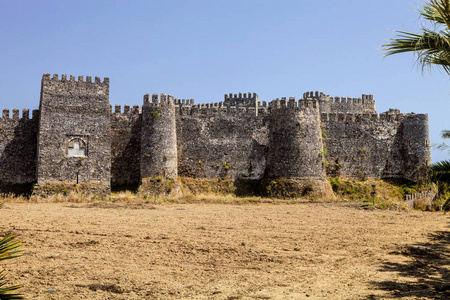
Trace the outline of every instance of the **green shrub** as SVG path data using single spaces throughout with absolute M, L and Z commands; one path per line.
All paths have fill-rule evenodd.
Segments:
M 160 113 L 157 109 L 156 111 L 152 111 L 151 114 L 152 114 L 154 118 L 159 118 L 160 117 Z

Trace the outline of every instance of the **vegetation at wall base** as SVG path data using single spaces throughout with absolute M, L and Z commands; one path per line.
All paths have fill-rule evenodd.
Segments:
M 327 179 L 334 195 L 330 197 L 318 194 L 317 188 L 312 181 L 305 180 L 300 182 L 283 178 L 258 180 L 244 180 L 178 177 L 182 194 L 169 194 L 175 185 L 175 181 L 169 179 L 165 180 L 160 176 L 161 182 L 157 182 L 157 204 L 187 204 L 191 203 L 230 204 L 285 203 L 291 204 L 312 201 L 363 202 L 368 207 L 372 206 L 373 198 L 373 189 L 372 185 L 376 185 L 375 206 L 382 209 L 410 209 L 403 199 L 406 194 L 420 193 L 432 191 L 436 192 L 436 187 L 439 187 L 439 191 L 448 191 L 438 196 L 437 201 L 433 201 L 432 205 L 436 208 L 446 200 L 445 196 L 450 194 L 450 185 L 442 182 L 437 184 L 424 182 L 416 183 L 402 179 L 375 179 L 369 178 L 363 179 L 334 176 Z M 101 198 L 90 195 L 78 194 L 71 192 L 66 195 L 61 194 L 26 198 L 22 196 L 6 195 L 0 195 L 0 200 L 4 202 L 27 203 L 82 203 L 103 202 L 139 204 L 154 204 L 154 183 L 148 182 L 143 190 L 136 190 L 135 185 L 127 189 L 123 185 L 106 198 Z M 418 199 L 412 208 L 424 210 L 429 202 L 420 204 Z
M 437 185 L 438 189 L 438 197 L 445 199 L 447 199 L 443 205 L 443 210 L 448 210 L 450 207 L 450 159 L 445 161 L 441 161 L 432 165 L 431 168 L 431 177 L 433 181 Z
M 431 175 L 431 179 L 435 182 L 438 188 L 438 196 L 441 198 L 447 199 L 443 205 L 444 210 L 450 210 L 450 160 L 445 160 L 436 163 L 431 166 L 430 171 Z M 443 130 L 441 136 L 445 139 L 450 139 L 450 130 Z M 441 144 L 436 147 L 441 150 L 448 150 L 449 146 L 444 143 Z
M 352 178 L 336 177 L 330 177 L 329 180 L 338 201 L 359 201 L 367 203 L 367 207 L 372 205 L 374 195 L 372 193 L 373 189 L 373 185 L 375 185 L 375 199 L 376 207 L 384 209 L 407 209 L 407 205 L 403 202 L 404 194 L 419 193 L 437 189 L 433 183 L 415 183 L 407 180 L 394 178 L 376 179 L 369 179 L 361 180 Z M 424 210 L 426 205 L 418 205 L 414 208 Z M 436 205 L 440 204 L 436 201 Z

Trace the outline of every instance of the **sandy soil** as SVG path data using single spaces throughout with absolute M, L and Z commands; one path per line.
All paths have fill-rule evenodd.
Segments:
M 233 205 L 206 204 L 164 205 L 110 203 L 82 204 L 31 204 L 9 203 L 0 212 L 0 232 L 4 233 L 13 230 L 25 244 L 23 257 L 8 261 L 4 265 L 11 283 L 23 285 L 21 292 L 31 299 L 305 299 L 450 299 L 450 275 L 448 214 L 426 212 L 403 212 L 361 209 L 357 204 L 323 203 Z

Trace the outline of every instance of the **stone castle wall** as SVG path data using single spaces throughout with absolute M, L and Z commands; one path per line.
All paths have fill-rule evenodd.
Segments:
M 230 106 L 226 103 L 220 103 L 194 106 L 190 105 L 179 105 L 177 112 L 178 161 L 179 175 L 197 178 L 244 178 L 250 180 L 261 179 L 264 174 L 266 163 L 266 156 L 268 145 L 268 107 L 260 107 L 257 112 L 256 107 L 243 106 Z
M 36 163 L 37 141 L 37 136 L 39 117 L 39 111 L 35 109 L 32 113 L 32 117 L 29 116 L 29 110 L 24 109 L 20 118 L 18 109 L 14 109 L 10 117 L 10 109 L 4 109 L 0 121 L 0 193 L 17 192 L 24 192 L 30 189 L 32 185 L 36 180 Z
M 131 108 L 125 104 L 123 112 L 121 110 L 121 106 L 116 105 L 111 116 L 111 185 L 115 186 L 139 184 L 140 180 L 140 165 L 142 125 L 142 115 L 140 111 L 140 107 L 136 105 Z
M 431 158 L 428 133 L 422 129 L 428 126 L 427 115 L 401 114 L 397 109 L 378 115 L 376 114 L 322 113 L 321 117 L 324 135 L 324 143 L 327 150 L 325 156 L 327 163 L 328 175 L 359 178 L 381 178 L 385 177 L 410 179 L 414 181 L 423 176 L 423 167 L 429 166 Z M 417 126 L 423 130 L 420 132 L 411 126 Z M 413 140 L 407 137 L 412 135 L 416 138 Z
M 111 166 L 111 111 L 109 103 L 109 79 L 105 78 L 103 82 L 96 76 L 94 83 L 89 75 L 84 81 L 83 76 L 79 76 L 77 81 L 73 75 L 68 78 L 64 74 L 60 80 L 56 74 L 51 79 L 49 74 L 44 74 L 42 80 L 38 142 L 37 167 L 37 183 L 41 185 L 51 182 L 65 181 L 69 183 L 78 183 L 101 182 L 107 190 L 110 186 Z
M 112 111 L 109 102 L 109 79 L 92 81 L 91 77 L 67 78 L 44 74 L 42 82 L 40 110 L 33 112 L 33 118 L 27 118 L 27 111 L 21 119 L 15 109 L 11 118 L 7 109 L 0 121 L 0 189 L 7 190 L 13 185 L 53 182 L 81 183 L 94 182 L 106 191 L 112 186 L 140 184 L 146 178 L 165 177 L 177 180 L 178 176 L 209 180 L 220 179 L 255 182 L 279 178 L 289 180 L 290 185 L 317 185 L 321 191 L 327 190 L 326 175 L 360 178 L 396 177 L 417 180 L 421 178 L 430 162 L 430 146 L 427 115 L 402 114 L 396 109 L 377 115 L 373 95 L 364 95 L 360 98 L 333 97 L 317 92 L 306 92 L 300 100 L 282 98 L 269 102 L 259 101 L 256 93 L 226 94 L 223 102 L 195 105 L 193 99 L 175 99 L 170 95 L 145 95 L 143 106 L 124 106 L 123 113 L 117 104 Z

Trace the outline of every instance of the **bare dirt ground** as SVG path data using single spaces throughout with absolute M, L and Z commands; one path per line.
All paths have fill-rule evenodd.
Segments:
M 357 204 L 323 203 L 232 205 L 208 204 L 160 205 L 113 203 L 39 204 L 8 203 L 0 212 L 0 232 L 15 231 L 25 244 L 23 257 L 5 262 L 4 266 L 11 283 L 23 285 L 21 292 L 30 299 L 284 299 L 450 299 L 450 275 L 448 215 L 434 212 L 404 212 L 361 209 Z

